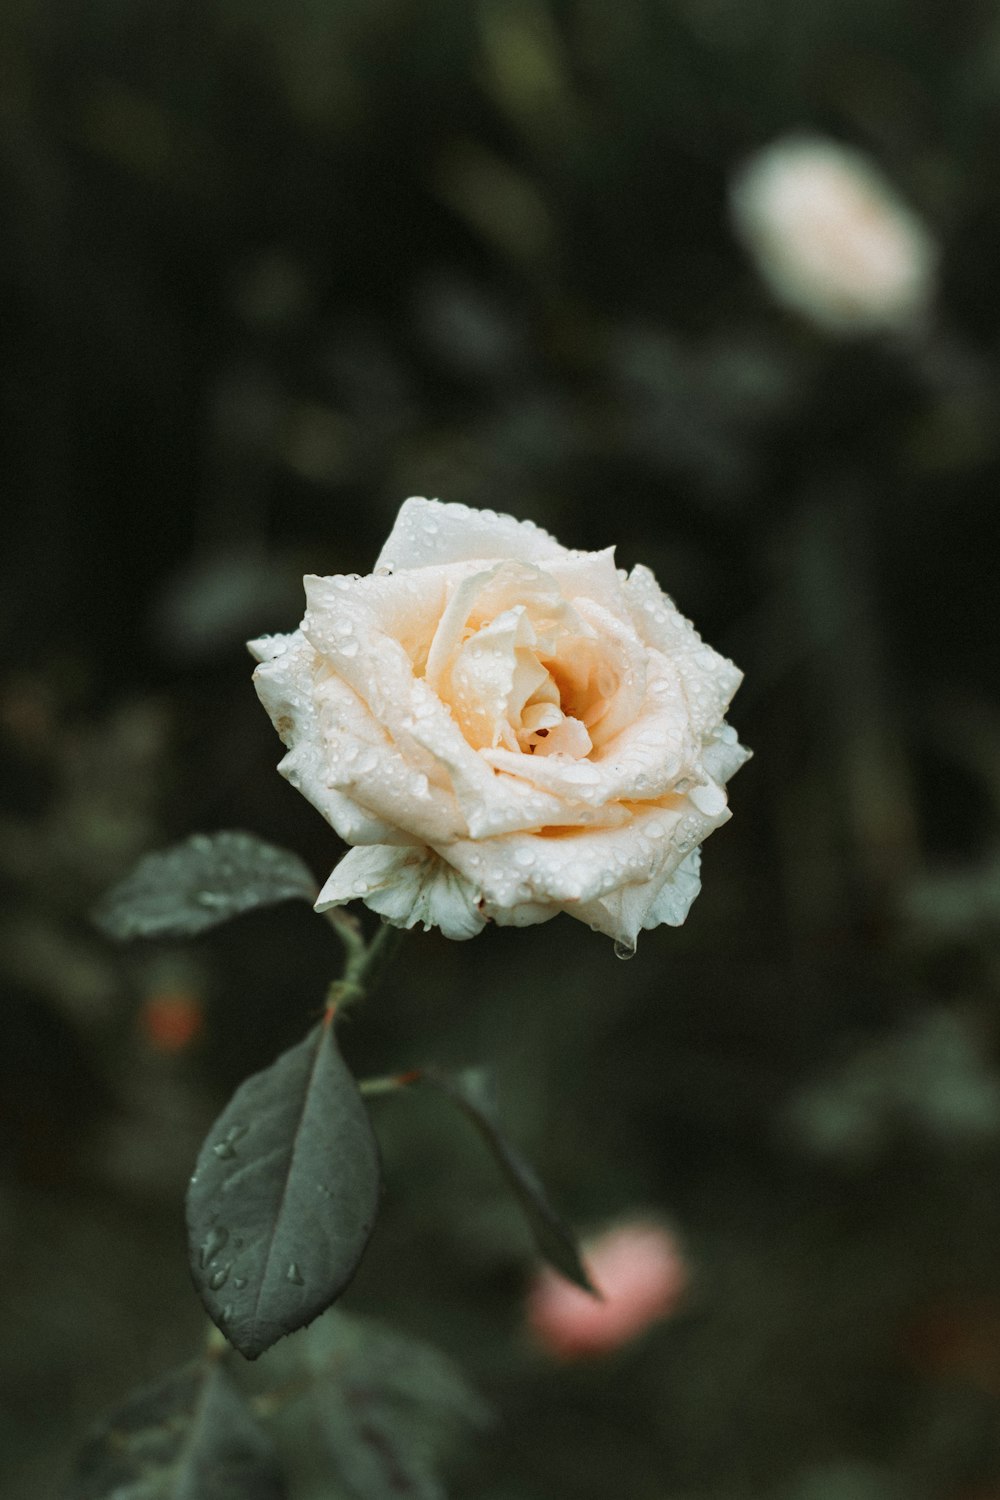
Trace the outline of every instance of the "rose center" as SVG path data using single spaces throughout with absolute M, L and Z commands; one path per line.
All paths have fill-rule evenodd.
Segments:
M 620 675 L 607 647 L 538 570 L 505 564 L 503 568 L 463 580 L 451 597 L 429 650 L 425 675 L 460 726 L 467 741 L 475 748 L 500 748 L 531 755 L 586 757 L 594 750 L 594 733 L 619 689 Z

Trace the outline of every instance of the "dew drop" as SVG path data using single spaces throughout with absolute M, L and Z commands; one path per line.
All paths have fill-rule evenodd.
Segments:
M 220 1267 L 209 1279 L 209 1286 L 211 1290 L 218 1291 L 224 1285 L 228 1278 L 231 1270 L 231 1262 L 227 1262 L 224 1266 Z
M 296 1262 L 290 1262 L 286 1272 L 286 1280 L 291 1283 L 297 1285 L 304 1285 L 304 1280 Z
M 232 1304 L 226 1304 L 223 1309 L 221 1317 L 222 1317 L 222 1321 L 228 1323 L 232 1317 L 234 1310 Z
M 233 1285 L 236 1290 L 241 1290 L 245 1288 L 247 1284 L 247 1277 L 235 1277 L 233 1283 Z
M 633 958 L 636 952 L 636 946 L 635 942 L 627 943 L 617 939 L 614 944 L 614 953 L 617 958 L 624 961 Z
M 207 1267 L 208 1263 L 223 1249 L 229 1238 L 229 1231 L 218 1224 L 208 1234 L 202 1244 L 200 1252 L 200 1264 L 203 1269 Z
M 212 1149 L 214 1155 L 221 1160 L 233 1159 L 236 1155 L 235 1144 L 247 1131 L 248 1127 L 244 1126 L 234 1126 L 227 1133 L 224 1139 L 213 1144 Z

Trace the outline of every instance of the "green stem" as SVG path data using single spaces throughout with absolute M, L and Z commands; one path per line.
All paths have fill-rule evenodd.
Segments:
M 327 920 L 334 929 L 345 948 L 345 963 L 349 965 L 365 955 L 367 948 L 361 926 L 356 916 L 340 907 L 335 907 L 327 910 L 324 914 Z
M 367 990 L 374 988 L 397 949 L 404 935 L 404 930 L 383 922 L 368 946 L 364 958 L 358 966 L 357 976 L 351 972 L 351 964 L 349 961 L 344 977 L 355 981 Z
M 399 1091 L 420 1080 L 423 1076 L 422 1070 L 414 1069 L 407 1072 L 393 1075 L 385 1075 L 359 1081 L 358 1088 L 362 1095 L 369 1096 L 376 1096 Z
M 350 932 L 339 923 L 335 924 L 348 952 L 342 976 L 330 985 L 327 998 L 328 1008 L 342 1013 L 346 1006 L 362 998 L 374 988 L 402 938 L 403 931 L 386 923 L 382 924 L 370 942 L 366 944 L 359 930 Z

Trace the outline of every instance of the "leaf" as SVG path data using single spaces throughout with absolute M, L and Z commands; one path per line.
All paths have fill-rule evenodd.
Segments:
M 140 1394 L 116 1412 L 84 1448 L 66 1500 L 283 1500 L 287 1493 L 277 1455 L 237 1387 L 215 1359 L 186 1366 Z
M 129 875 L 106 894 L 93 915 L 99 927 L 113 939 L 126 940 L 141 937 L 192 936 L 248 911 L 289 899 L 316 900 L 316 885 L 309 870 L 296 855 L 241 831 L 224 831 L 210 835 L 198 834 L 171 848 L 146 855 Z
M 353 1276 L 374 1225 L 380 1188 L 378 1149 L 359 1091 L 339 1052 L 329 1015 L 301 1042 L 241 1085 L 205 1141 L 189 1188 L 187 1206 L 191 1266 L 200 1295 L 213 1321 L 242 1354 L 252 1360 L 284 1335 L 308 1323 L 333 1302 Z
M 537 1247 L 544 1259 L 569 1280 L 595 1296 L 599 1295 L 590 1280 L 572 1232 L 555 1209 L 533 1169 L 508 1141 L 502 1130 L 490 1080 L 483 1069 L 470 1069 L 453 1076 L 425 1069 L 422 1079 L 449 1097 L 476 1126 L 515 1195 L 532 1231 Z
M 279 1416 L 280 1430 L 287 1434 L 294 1464 L 306 1468 L 307 1475 L 296 1474 L 296 1493 L 313 1494 L 329 1495 L 331 1477 L 352 1500 L 381 1500 L 390 1495 L 419 1500 L 445 1500 L 439 1471 L 449 1452 L 470 1427 L 484 1427 L 492 1414 L 452 1361 L 435 1348 L 370 1320 L 346 1315 L 336 1308 L 263 1362 L 268 1375 L 272 1361 L 279 1360 L 288 1380 L 304 1394 Z

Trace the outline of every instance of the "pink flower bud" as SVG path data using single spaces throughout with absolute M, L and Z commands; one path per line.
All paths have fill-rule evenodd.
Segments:
M 539 1271 L 527 1296 L 527 1323 L 536 1342 L 551 1355 L 562 1360 L 580 1359 L 607 1353 L 631 1341 L 653 1323 L 673 1315 L 687 1287 L 690 1274 L 676 1237 L 664 1227 L 643 1220 L 619 1223 L 583 1246 L 584 1258 L 601 1301 L 588 1294 L 546 1267 Z

